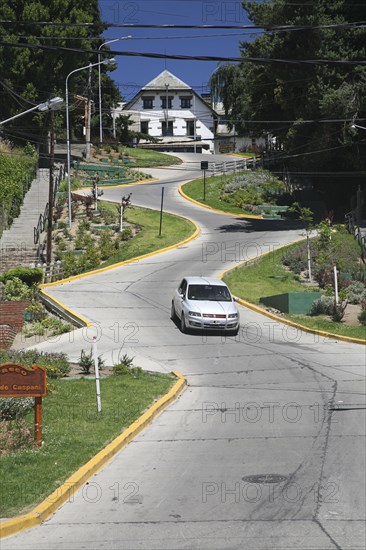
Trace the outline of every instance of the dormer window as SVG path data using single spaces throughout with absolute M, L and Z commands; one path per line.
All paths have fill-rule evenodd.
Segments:
M 160 97 L 161 101 L 161 108 L 164 109 L 169 108 L 167 109 L 172 109 L 172 104 L 173 96 L 168 96 L 168 108 L 167 105 L 167 98 L 166 96 L 162 96 Z
M 184 97 L 180 97 L 181 104 L 181 108 L 184 109 L 190 109 L 191 107 L 191 105 L 192 97 L 186 96 L 182 96 Z
M 153 96 L 149 97 L 146 96 L 142 98 L 143 104 L 143 109 L 153 109 L 153 102 L 154 98 Z

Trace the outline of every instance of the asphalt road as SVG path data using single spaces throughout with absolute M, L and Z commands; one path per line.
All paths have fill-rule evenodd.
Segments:
M 302 550 L 365 549 L 365 347 L 303 333 L 241 307 L 241 332 L 236 338 L 182 334 L 169 318 L 172 292 L 183 275 L 215 275 L 239 261 L 298 238 L 300 232 L 281 222 L 253 221 L 217 214 L 188 203 L 177 194 L 177 182 L 190 179 L 199 173 L 199 155 L 185 155 L 186 164 L 169 170 L 158 170 L 153 173 L 163 178 L 160 182 L 132 188 L 134 204 L 159 208 L 162 184 L 165 188 L 165 206 L 167 210 L 192 218 L 202 228 L 199 237 L 183 247 L 131 264 L 50 289 L 51 294 L 95 324 L 97 329 L 82 329 L 40 345 L 39 349 L 68 352 L 71 359 L 78 359 L 81 348 L 87 349 L 94 334 L 98 337 L 98 350 L 111 365 L 124 352 L 136 357 L 135 362 L 147 369 L 162 371 L 179 370 L 188 379 L 188 386 L 179 399 L 163 413 L 124 450 L 41 526 L 1 541 L 1 550 L 20 549 L 249 549 Z M 118 200 L 127 190 L 115 189 L 105 192 L 104 198 Z

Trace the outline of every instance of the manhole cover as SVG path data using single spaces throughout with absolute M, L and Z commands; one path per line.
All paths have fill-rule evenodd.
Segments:
M 262 474 L 245 476 L 241 479 L 244 481 L 252 483 L 263 484 L 278 483 L 286 481 L 287 477 L 282 475 L 271 473 L 273 474 Z

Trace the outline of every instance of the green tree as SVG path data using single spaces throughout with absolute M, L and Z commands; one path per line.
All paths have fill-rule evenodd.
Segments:
M 336 174 L 341 171 L 358 171 L 366 169 L 366 154 L 365 141 L 351 125 L 352 118 L 366 118 L 366 67 L 359 65 L 337 64 L 296 63 L 297 60 L 364 60 L 366 55 L 366 28 L 319 28 L 319 26 L 364 21 L 366 17 L 366 4 L 358 3 L 353 5 L 347 0 L 315 0 L 310 3 L 299 1 L 274 0 L 269 3 L 243 2 L 243 6 L 253 23 L 266 29 L 281 25 L 299 25 L 307 28 L 290 32 L 267 32 L 250 42 L 241 42 L 240 48 L 243 61 L 236 65 L 222 65 L 216 70 L 211 79 L 212 92 L 215 98 L 221 97 L 230 124 L 235 126 L 238 133 L 257 136 L 267 132 L 277 137 L 278 148 L 284 152 L 282 161 L 292 170 L 300 172 L 316 172 L 320 175 L 312 181 L 322 188 L 340 192 L 344 190 L 345 184 Z M 243 58 L 253 58 L 290 60 L 290 63 L 270 62 L 248 62 Z M 334 172 L 334 179 L 321 176 L 322 172 Z M 350 194 L 350 187 L 348 182 L 345 196 Z M 354 177 L 354 188 L 358 183 Z
M 65 51 L 61 48 L 96 49 L 103 41 L 101 34 L 105 28 L 100 19 L 98 0 L 17 0 L 13 2 L 3 2 L 0 6 L 0 20 L 11 22 L 0 24 L 0 31 L 3 41 L 12 45 L 0 45 L 0 111 L 3 117 L 7 118 L 49 98 L 58 95 L 65 98 L 65 83 L 67 75 L 73 70 L 98 60 L 97 55 L 93 54 Z M 6 126 L 5 130 L 11 131 L 22 137 L 26 127 L 27 133 L 46 134 L 44 115 L 30 113 Z M 88 75 L 88 70 L 75 74 L 70 80 L 69 90 L 70 98 L 70 111 L 73 111 L 73 94 L 86 95 L 85 91 Z M 106 74 L 106 68 L 102 65 L 103 82 L 108 84 L 104 94 L 104 105 L 121 100 L 118 88 Z M 97 26 L 72 26 L 78 23 L 92 23 Z M 49 51 L 34 47 L 39 45 L 55 48 Z M 95 71 L 93 80 L 94 94 L 97 81 Z M 40 21 L 46 21 L 52 24 L 35 24 Z M 51 23 L 67 23 L 59 26 Z

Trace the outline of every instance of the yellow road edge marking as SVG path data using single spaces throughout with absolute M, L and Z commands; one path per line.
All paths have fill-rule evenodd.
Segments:
M 0 539 L 14 534 L 42 523 L 53 513 L 67 500 L 72 498 L 74 493 L 94 474 L 101 468 L 117 453 L 124 447 L 141 431 L 165 408 L 176 399 L 181 392 L 186 383 L 186 379 L 177 371 L 171 372 L 177 379 L 173 387 L 109 444 L 75 472 L 57 489 L 29 513 L 7 520 L 0 522 Z
M 113 189 L 117 188 L 130 187 L 143 184 L 152 183 L 159 181 L 161 181 L 157 178 L 150 178 L 143 180 L 129 183 L 125 184 L 109 185 L 111 186 L 105 185 L 100 185 L 99 184 L 98 189 Z M 89 186 L 88 187 L 84 187 L 78 188 L 75 192 L 77 191 L 90 190 L 93 188 Z M 103 199 L 97 199 L 100 200 L 105 200 Z
M 182 186 L 190 182 L 186 182 L 178 187 L 178 191 L 181 196 L 187 200 L 197 205 L 217 213 L 225 215 L 234 217 L 238 217 L 246 219 L 265 219 L 261 215 L 233 213 L 220 210 L 204 204 L 190 197 L 182 190 Z
M 344 341 L 349 343 L 366 344 L 366 340 L 353 337 L 349 337 L 311 328 L 281 317 L 245 300 L 241 298 L 238 298 L 238 303 L 260 314 L 284 324 L 288 325 L 306 332 L 330 338 Z M 238 262 L 238 264 L 223 271 L 218 274 L 218 279 L 222 279 L 227 273 L 247 263 L 250 263 L 257 260 L 262 257 L 269 254 L 274 251 L 268 251 L 257 256 Z M 275 251 L 285 248 L 299 242 L 305 241 L 305 239 L 298 239 L 289 243 L 276 248 Z
M 80 315 L 75 313 L 75 312 L 66 306 L 59 300 L 55 298 L 48 293 L 42 289 L 41 288 L 41 293 L 54 302 L 60 306 L 65 310 L 71 314 L 73 316 L 77 318 L 87 327 L 92 327 L 94 324 L 88 321 Z

